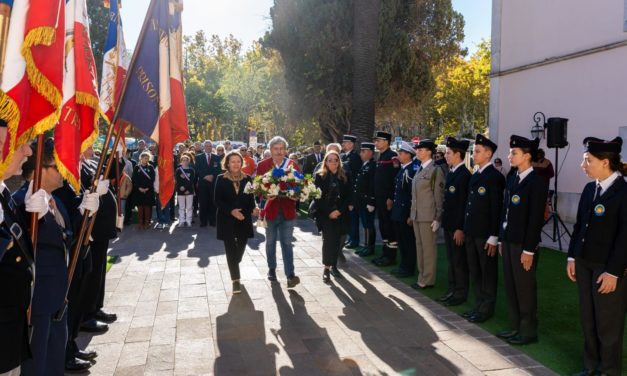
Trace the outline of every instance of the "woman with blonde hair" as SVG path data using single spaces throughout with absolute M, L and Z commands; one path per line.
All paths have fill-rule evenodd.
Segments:
M 316 211 L 315 219 L 318 228 L 322 233 L 323 240 L 322 255 L 324 267 L 323 276 L 323 282 L 329 283 L 331 273 L 336 278 L 342 278 L 337 266 L 338 256 L 343 247 L 342 240 L 343 236 L 347 234 L 350 226 L 350 220 L 348 207 L 351 197 L 351 184 L 350 177 L 344 172 L 339 153 L 333 150 L 325 155 L 320 169 L 315 176 L 315 185 L 322 190 L 321 198 L 315 201 Z

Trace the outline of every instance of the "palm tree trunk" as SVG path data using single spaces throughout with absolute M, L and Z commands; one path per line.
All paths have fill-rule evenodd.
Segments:
M 353 76 L 352 111 L 350 126 L 350 132 L 356 136 L 360 142 L 372 139 L 374 130 L 375 110 L 375 102 L 377 90 L 377 83 L 376 66 L 379 42 L 379 17 L 381 5 L 381 0 L 354 0 L 354 21 L 352 43 L 353 65 L 354 63 Z

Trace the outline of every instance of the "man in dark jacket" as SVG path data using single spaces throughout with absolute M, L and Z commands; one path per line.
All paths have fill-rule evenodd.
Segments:
M 358 174 L 362 164 L 361 159 L 357 150 L 355 150 L 355 143 L 358 137 L 351 135 L 344 135 L 342 145 L 343 153 L 341 156 L 344 170 L 350 175 L 352 181 L 354 182 L 357 175 Z M 351 225 L 346 244 L 346 248 L 355 248 L 359 247 L 359 212 L 353 208 L 349 213 Z
M 212 153 L 213 147 L 212 142 L 208 140 L 204 142 L 204 153 L 196 156 L 196 174 L 198 178 L 198 191 L 200 226 L 205 228 L 208 222 L 211 227 L 216 226 L 216 209 L 213 196 L 214 186 L 215 180 L 221 172 L 221 162 L 222 158 L 217 155 Z

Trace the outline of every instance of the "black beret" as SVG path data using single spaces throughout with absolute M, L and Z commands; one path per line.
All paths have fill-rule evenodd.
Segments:
M 493 153 L 496 152 L 498 146 L 488 138 L 481 134 L 477 134 L 475 140 L 475 145 L 481 145 L 487 147 L 491 149 Z
M 392 136 L 390 133 L 382 131 L 376 131 L 375 134 L 374 139 L 384 139 L 388 141 L 389 142 L 391 142 Z
M 530 149 L 530 151 L 534 152 L 538 150 L 540 141 L 538 137 L 532 140 L 521 136 L 515 135 L 510 136 L 510 148 L 523 148 Z
M 375 146 L 374 143 L 368 142 L 362 142 L 360 147 L 362 150 L 365 149 L 373 151 L 375 150 Z
M 343 141 L 345 141 L 356 142 L 357 138 L 356 136 L 352 135 L 344 135 L 343 137 Z
M 436 147 L 436 145 L 433 141 L 428 139 L 423 139 L 425 140 L 421 140 L 420 143 L 414 148 L 419 149 L 423 148 L 425 149 L 429 149 L 433 151 L 435 151 Z
M 448 137 L 446 141 L 446 146 L 450 148 L 457 149 L 463 151 L 467 151 L 470 143 L 468 140 L 459 140 L 455 138 L 451 137 Z
M 590 152 L 594 153 L 597 152 L 602 153 L 606 152 L 619 154 L 621 153 L 623 141 L 621 137 L 617 137 L 610 141 L 608 141 L 593 137 L 586 137 L 583 141 L 584 146 L 586 152 Z

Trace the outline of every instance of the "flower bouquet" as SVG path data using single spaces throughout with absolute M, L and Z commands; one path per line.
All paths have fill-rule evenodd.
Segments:
M 292 199 L 296 201 L 305 202 L 312 199 L 320 198 L 321 194 L 321 190 L 314 185 L 313 179 L 309 176 L 305 176 L 291 165 L 284 169 L 275 168 L 260 176 L 255 177 L 252 183 L 248 183 L 245 188 L 245 193 L 258 195 L 266 199 L 270 199 L 282 197 Z

